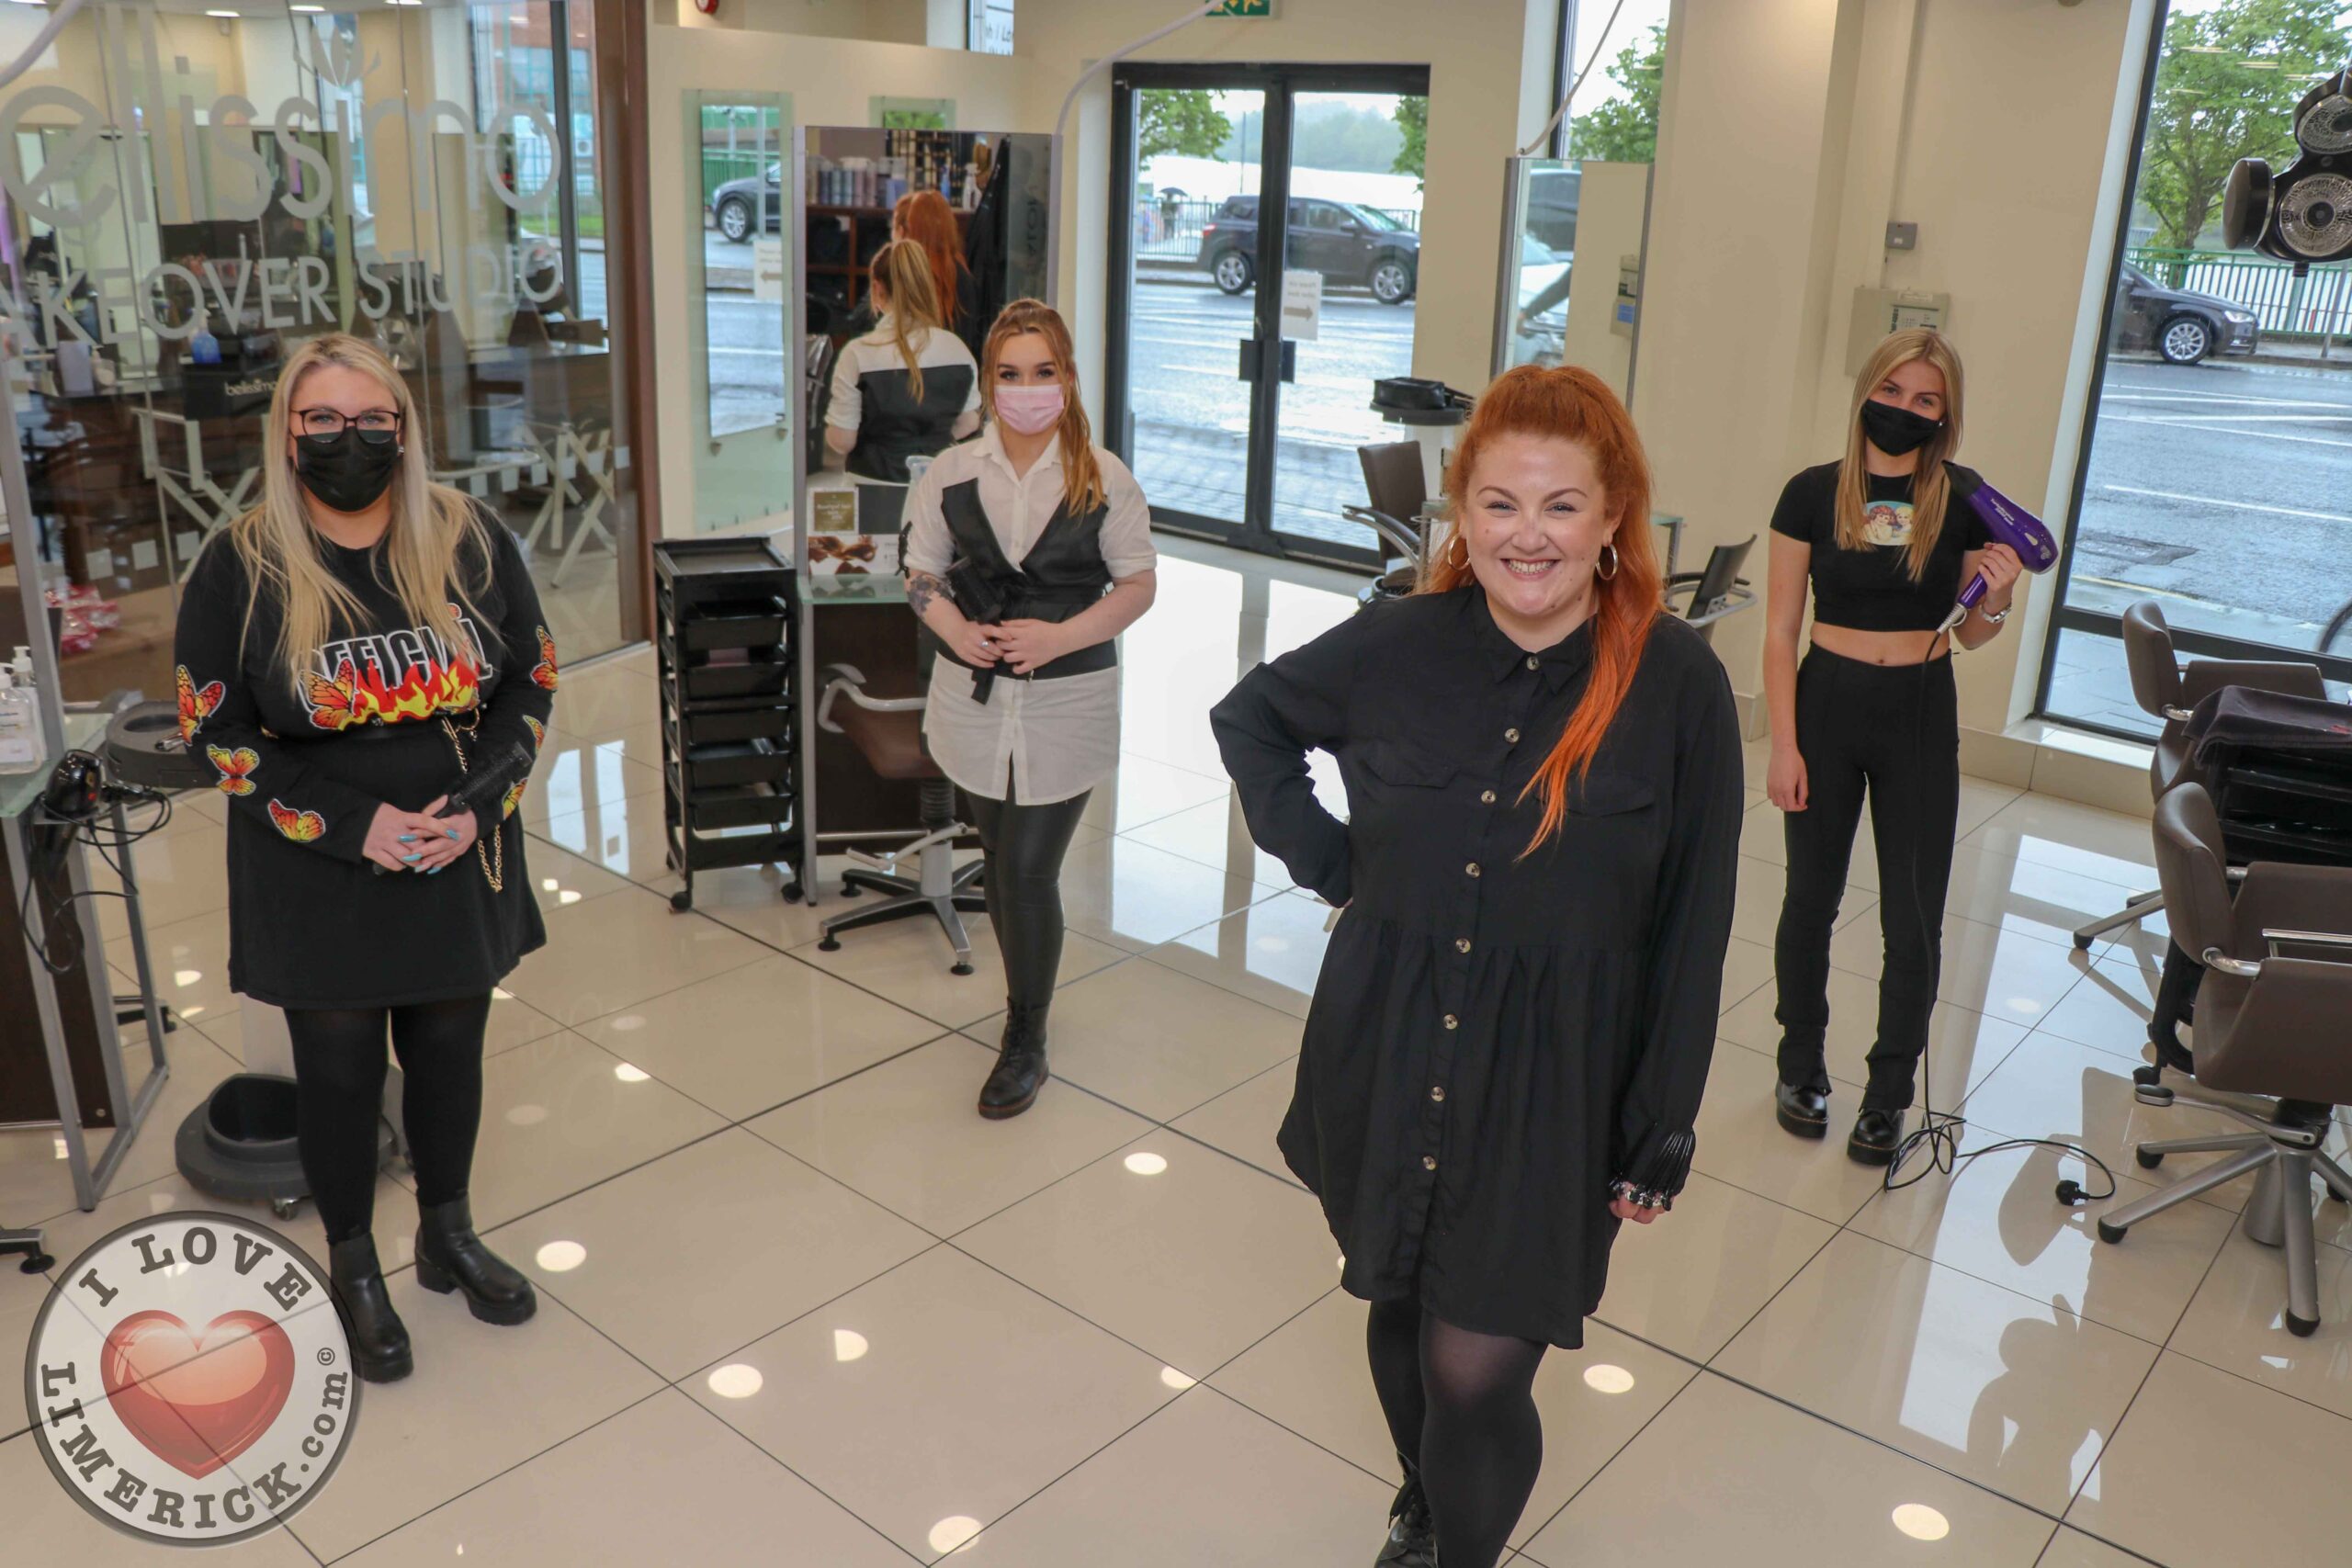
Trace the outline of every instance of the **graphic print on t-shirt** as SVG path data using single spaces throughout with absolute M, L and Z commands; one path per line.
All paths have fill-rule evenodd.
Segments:
M 1871 546 L 1905 547 L 1911 543 L 1914 507 L 1909 501 L 1872 499 L 1865 502 L 1863 516 L 1863 538 Z
M 481 682 L 495 672 L 454 653 L 434 627 L 420 626 L 331 641 L 319 649 L 304 689 L 313 728 L 338 732 L 356 724 L 419 721 L 444 711 L 463 712 L 477 705 Z M 475 647 L 484 646 L 469 619 L 460 616 L 460 624 Z

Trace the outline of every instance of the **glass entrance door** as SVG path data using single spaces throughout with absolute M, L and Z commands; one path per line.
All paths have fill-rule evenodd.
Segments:
M 1357 448 L 1410 438 L 1370 409 L 1374 381 L 1411 373 L 1419 259 L 1419 152 L 1427 120 L 1425 71 L 1135 66 L 1114 77 L 1114 167 L 1112 327 L 1106 366 L 1106 441 L 1134 466 L 1159 524 L 1262 551 L 1371 567 L 1381 560 L 1376 536 L 1342 511 L 1366 502 Z

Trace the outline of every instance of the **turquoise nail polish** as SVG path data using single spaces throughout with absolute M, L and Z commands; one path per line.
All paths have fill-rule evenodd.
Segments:
M 398 841 L 404 844 L 409 843 L 413 843 L 416 841 L 415 835 L 401 835 Z
M 454 829 L 447 830 L 446 836 L 452 840 L 456 840 L 460 836 Z
M 413 863 L 420 861 L 422 857 L 421 853 L 414 853 L 401 857 L 404 863 Z
M 442 866 L 436 866 L 430 869 L 426 874 L 429 875 L 437 875 L 446 867 Z

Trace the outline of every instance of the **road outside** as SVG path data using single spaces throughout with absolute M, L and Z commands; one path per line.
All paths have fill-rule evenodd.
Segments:
M 2120 357 L 2110 362 L 2084 490 L 2068 599 L 2076 607 L 2112 612 L 2153 595 L 2172 624 L 2296 649 L 2313 648 L 2320 628 L 2352 594 L 2352 365 L 2342 370 L 2222 362 L 2181 367 Z M 2049 705 L 2052 713 L 2141 729 L 2153 725 L 2131 699 L 2119 642 L 2066 634 Z

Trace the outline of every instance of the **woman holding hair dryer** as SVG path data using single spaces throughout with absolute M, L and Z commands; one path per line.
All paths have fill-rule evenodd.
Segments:
M 2021 562 L 1955 494 L 1983 481 L 1952 461 L 1962 434 L 1962 366 L 1948 340 L 1931 330 L 1897 332 L 1880 344 L 1857 380 L 1844 456 L 1790 479 L 1771 519 L 1765 674 L 1771 740 L 1768 796 L 1785 815 L 1788 881 L 1775 946 L 1781 1043 L 1775 1111 L 1783 1128 L 1803 1138 L 1826 1136 L 1831 1083 L 1826 1063 L 1829 945 L 1860 813 L 1869 799 L 1883 889 L 1879 906 L 1884 948 L 1875 1042 L 1868 1055 L 1868 1081 L 1847 1153 L 1860 1164 L 1891 1165 L 1900 1149 L 1939 984 L 1941 926 L 1959 807 L 1958 727 L 1950 640 L 1973 649 L 1997 636 L 2008 614 Z M 1988 590 L 1948 636 L 1943 629 L 1968 579 L 1981 572 Z M 1809 588 L 1814 614 L 1809 652 L 1797 659 Z

